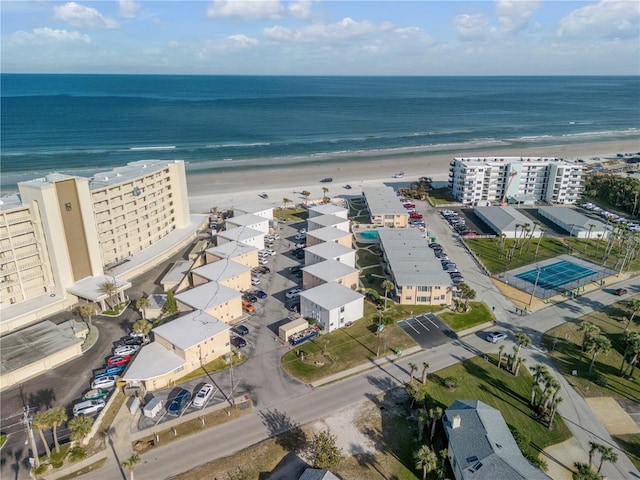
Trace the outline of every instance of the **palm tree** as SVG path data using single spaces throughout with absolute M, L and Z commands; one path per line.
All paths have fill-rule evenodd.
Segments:
M 92 316 L 97 315 L 97 310 L 96 306 L 92 303 L 86 303 L 80 307 L 79 312 L 81 316 L 87 319 L 87 323 L 90 329 L 92 326 Z
M 589 229 L 587 235 L 584 249 L 584 253 L 586 253 L 586 251 L 591 233 L 593 229 L 594 229 L 596 225 L 591 223 L 589 224 L 588 225 Z
M 621 366 L 619 370 L 619 374 L 622 374 L 629 354 L 633 355 L 640 352 L 640 332 L 632 331 L 625 330 L 623 334 L 623 340 L 625 347 L 622 360 Z
M 517 376 L 517 372 L 520 366 L 519 357 L 520 351 L 522 347 L 528 347 L 531 343 L 531 339 L 526 333 L 520 333 L 516 335 L 516 346 L 514 346 L 514 357 L 512 367 L 512 372 Z
M 322 187 L 323 195 L 323 197 L 326 197 L 327 192 L 328 194 L 329 188 L 327 187 Z
M 150 307 L 151 306 L 151 302 L 148 297 L 143 297 L 139 299 L 138 299 L 136 303 L 136 307 L 141 314 L 143 319 L 146 319 L 146 313 L 145 309 Z
M 531 393 L 530 404 L 531 406 L 535 406 L 535 401 L 536 395 L 539 390 L 539 385 L 541 381 L 545 376 L 549 374 L 548 370 L 546 366 L 542 364 L 536 364 L 530 369 L 533 376 L 534 383 L 533 384 Z
M 425 384 L 427 380 L 429 367 L 430 367 L 429 363 L 425 362 L 423 362 L 422 378 L 421 379 L 422 384 Z
M 575 462 L 574 466 L 576 469 L 572 476 L 572 480 L 603 480 L 596 472 L 592 470 L 591 466 L 581 462 Z
M 540 245 L 541 241 L 544 236 L 546 229 L 542 227 L 539 228 L 540 232 L 540 236 L 539 236 L 535 252 L 534 258 L 534 262 L 537 261 L 537 258 Z
M 597 256 L 599 251 L 599 247 L 603 236 L 602 234 L 598 234 L 596 235 L 597 237 L 596 250 L 595 255 Z
M 130 475 L 130 480 L 134 480 L 134 470 L 136 465 L 141 462 L 141 458 L 137 453 L 133 453 L 128 459 L 122 462 L 122 466 L 126 468 L 128 468 Z
M 98 285 L 98 289 L 100 293 L 103 293 L 107 295 L 107 299 L 106 302 L 108 307 L 111 308 L 109 301 L 117 291 L 117 286 L 115 282 L 109 281 L 105 281 Z
M 68 418 L 65 409 L 62 407 L 58 407 L 51 409 L 47 412 L 53 432 L 54 442 L 56 453 L 60 453 L 60 446 L 58 441 L 57 432 L 57 427 L 62 425 Z
M 592 441 L 589 441 L 589 449 L 588 453 L 589 457 L 589 466 L 590 468 L 593 464 L 593 457 L 595 453 L 596 452 L 600 449 L 601 445 L 596 442 Z
M 305 190 L 301 192 L 304 197 L 305 197 L 305 205 L 308 204 L 308 199 L 311 194 L 311 192 Z
M 394 283 L 388 280 L 384 280 L 381 285 L 385 292 L 385 300 L 384 307 L 386 311 L 387 307 L 388 291 L 393 290 L 395 287 Z
M 421 444 L 424 431 L 424 428 L 428 421 L 429 421 L 429 417 L 427 412 L 422 408 L 420 408 L 417 413 L 418 429 L 418 442 Z
M 90 432 L 93 425 L 93 419 L 90 417 L 84 415 L 80 415 L 70 420 L 67 425 L 71 433 L 71 440 L 75 442 L 76 441 L 82 441 Z
M 414 363 L 409 363 L 408 366 L 410 370 L 410 384 L 413 384 L 414 380 L 414 374 L 417 372 L 418 368 Z
M 135 321 L 132 327 L 132 332 L 140 334 L 145 334 L 145 338 L 153 328 L 153 324 L 147 320 L 143 319 L 142 319 Z
M 443 416 L 443 411 L 440 407 L 436 407 L 429 410 L 429 416 L 431 420 L 431 426 L 430 439 L 429 443 L 433 445 L 433 438 L 435 434 L 435 430 L 437 422 Z
M 595 360 L 596 355 L 600 353 L 606 355 L 610 351 L 611 347 L 611 342 L 607 336 L 602 335 L 591 336 L 588 342 L 586 352 L 592 354 L 591 361 L 589 368 L 589 372 L 591 375 L 592 370 Z
M 500 370 L 503 360 L 503 354 L 505 347 L 504 345 L 500 345 L 499 350 L 499 354 L 498 367 Z
M 557 409 L 560 403 L 562 403 L 563 399 L 562 397 L 556 397 L 552 405 L 552 406 L 549 419 L 549 424 L 548 429 L 551 429 L 553 424 L 554 418 L 557 412 Z
M 39 412 L 34 416 L 32 425 L 38 432 L 46 452 L 47 457 L 50 458 L 51 457 L 51 453 L 49 445 L 44 435 L 43 431 L 46 429 L 51 428 L 51 424 L 46 412 Z M 33 453 L 37 458 L 37 451 Z
M 521 366 L 526 362 L 526 358 L 520 357 L 519 357 L 516 359 L 514 376 L 518 376 L 520 371 Z
M 414 453 L 415 467 L 417 469 L 422 469 L 423 473 L 423 480 L 426 480 L 427 473 L 433 471 L 437 468 L 438 464 L 438 458 L 435 452 L 427 445 L 422 445 L 419 450 Z
M 634 318 L 640 311 L 640 299 L 632 299 L 629 304 L 630 309 L 631 307 L 632 314 L 630 318 L 628 318 L 625 328 L 625 332 L 628 329 Z
M 283 197 L 283 208 L 286 208 L 287 206 L 291 201 L 289 198 L 285 197 Z
M 570 226 L 570 230 L 568 240 L 568 245 L 571 252 L 573 251 L 573 245 L 571 239 L 571 238 L 573 235 L 573 231 L 576 226 L 575 224 L 571 224 Z
M 587 321 L 582 321 L 578 330 L 584 332 L 583 340 L 581 348 L 581 352 L 584 353 L 585 350 L 590 337 L 596 335 L 600 334 L 600 328 L 592 323 Z
M 605 462 L 616 463 L 618 460 L 618 455 L 612 447 L 608 447 L 603 445 L 602 444 L 598 450 L 601 456 L 600 463 L 598 467 L 597 472 L 599 474 L 601 470 L 603 465 Z

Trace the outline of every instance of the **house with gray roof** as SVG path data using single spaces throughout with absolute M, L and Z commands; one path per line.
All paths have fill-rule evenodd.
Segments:
M 308 246 L 313 246 L 325 242 L 332 242 L 340 244 L 350 248 L 352 247 L 353 235 L 349 232 L 330 226 L 321 228 L 308 231 L 306 235 L 306 241 Z
M 332 242 L 325 242 L 316 245 L 310 246 L 305 249 L 305 266 L 331 259 L 339 261 L 355 268 L 355 250 L 340 244 Z
M 302 475 L 300 476 L 298 480 L 339 480 L 338 477 L 333 474 L 327 470 L 310 468 L 306 468 Z
M 364 309 L 364 296 L 357 292 L 347 287 L 334 282 L 329 282 L 300 293 L 300 313 L 303 318 L 316 318 L 316 324 L 327 333 L 342 327 L 349 322 L 353 322 L 363 317 Z
M 498 235 L 504 235 L 508 238 L 520 238 L 523 234 L 523 225 L 527 225 L 529 231 L 526 236 L 532 235 L 533 239 L 542 236 L 542 231 L 537 228 L 534 229 L 534 220 L 524 215 L 514 207 L 504 206 L 482 206 L 474 208 L 474 211 L 478 216 L 482 220 Z
M 538 208 L 538 213 L 576 238 L 590 238 L 594 239 L 600 236 L 607 239 L 611 233 L 604 223 L 584 215 L 574 208 L 559 206 L 546 206 Z
M 321 215 L 312 218 L 308 218 L 307 223 L 307 230 L 311 232 L 311 231 L 322 228 L 327 227 L 332 227 L 348 232 L 350 231 L 350 221 L 347 219 L 339 216 L 331 215 Z
M 363 194 L 371 219 L 371 223 L 377 226 L 395 228 L 406 228 L 408 224 L 409 215 L 399 199 L 394 189 L 390 187 L 367 187 L 363 189 Z
M 216 282 L 238 291 L 245 291 L 250 289 L 251 285 L 251 267 L 238 263 L 229 259 L 223 259 L 216 262 L 210 263 L 191 270 L 190 274 L 193 286 L 197 286 L 212 281 Z
M 205 250 L 205 255 L 206 263 L 211 263 L 223 259 L 229 259 L 248 266 L 252 268 L 258 266 L 258 248 L 256 247 L 234 241 L 219 244 L 218 246 Z
M 229 322 L 242 316 L 242 301 L 240 292 L 221 284 L 217 282 L 209 282 L 187 290 L 174 295 L 180 312 L 202 311 L 224 322 Z
M 310 206 L 308 210 L 309 218 L 313 218 L 318 216 L 327 215 L 332 215 L 348 219 L 348 210 L 344 208 L 337 205 L 330 203 L 317 205 Z
M 226 220 L 225 225 L 227 229 L 238 227 L 248 227 L 260 231 L 264 232 L 265 234 L 269 232 L 269 218 L 253 214 L 244 214 L 242 215 L 234 216 Z
M 335 260 L 326 260 L 302 268 L 303 276 L 303 289 L 307 290 L 328 282 L 335 282 L 348 287 L 354 290 L 358 289 L 360 271 L 356 268 Z
M 448 455 L 456 480 L 495 480 L 499 479 L 520 480 L 552 480 L 549 476 L 534 466 L 523 456 L 499 410 L 477 400 L 456 400 L 445 411 L 443 422 L 448 440 Z
M 264 238 L 267 233 L 248 227 L 235 227 L 228 230 L 218 232 L 216 236 L 218 245 L 231 242 L 238 242 L 256 248 L 260 250 L 264 248 Z

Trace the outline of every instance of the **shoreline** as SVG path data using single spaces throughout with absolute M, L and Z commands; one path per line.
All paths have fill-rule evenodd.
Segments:
M 640 139 L 618 140 L 577 143 L 568 143 L 563 145 L 527 147 L 486 145 L 456 150 L 454 146 L 450 149 L 427 152 L 405 152 L 396 154 L 387 152 L 360 152 L 338 157 L 304 161 L 297 164 L 276 164 L 258 159 L 225 168 L 195 169 L 187 172 L 188 195 L 191 213 L 207 213 L 214 207 L 225 209 L 248 203 L 274 207 L 281 206 L 284 198 L 297 202 L 305 199 L 299 192 L 306 189 L 312 193 L 311 198 L 320 198 L 323 194 L 323 187 L 329 188 L 328 196 L 347 195 L 351 196 L 359 194 L 362 188 L 368 186 L 396 185 L 403 186 L 423 176 L 431 176 L 435 182 L 448 180 L 449 164 L 454 157 L 507 157 L 559 157 L 571 162 L 579 158 L 589 165 L 591 156 L 604 159 L 615 157 L 617 153 L 640 152 Z M 406 175 L 401 179 L 393 179 L 391 175 L 401 171 Z M 320 183 L 320 178 L 333 177 L 332 183 Z M 268 193 L 269 198 L 263 199 L 257 196 L 262 192 Z M 344 184 L 352 185 L 352 190 L 343 189 Z

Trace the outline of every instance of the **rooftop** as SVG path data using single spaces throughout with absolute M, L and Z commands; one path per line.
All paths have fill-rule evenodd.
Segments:
M 328 214 L 307 218 L 308 225 L 314 224 L 318 225 L 322 225 L 322 227 L 329 227 L 346 223 L 348 224 L 349 220 L 344 218 Z
M 237 291 L 216 282 L 210 282 L 174 295 L 176 300 L 196 310 L 200 310 L 205 311 L 225 303 L 235 298 L 241 297 L 241 293 Z
M 436 258 L 432 249 L 428 248 L 428 242 L 420 231 L 416 229 L 402 229 L 380 228 L 378 230 L 381 245 L 398 286 L 444 286 L 453 285 L 450 276 L 442 270 L 441 262 Z
M 169 373 L 185 365 L 185 360 L 174 352 L 167 349 L 158 343 L 153 342 L 143 346 L 135 356 L 124 373 L 122 379 L 128 381 L 146 381 Z
M 212 255 L 216 256 L 220 258 L 227 258 L 231 259 L 239 257 L 258 250 L 257 248 L 244 244 L 237 242 L 229 242 L 206 250 L 206 252 Z
M 268 205 L 262 205 L 255 203 L 249 203 L 245 204 L 238 205 L 233 207 L 234 212 L 239 212 L 242 214 L 255 214 L 260 213 L 267 212 L 271 211 L 271 215 L 268 215 L 268 218 L 272 218 L 273 207 Z
M 106 283 L 112 283 L 115 285 L 118 292 L 126 290 L 132 286 L 131 282 L 121 280 L 114 276 L 98 275 L 99 276 L 87 277 L 77 282 L 66 289 L 68 292 L 81 298 L 90 300 L 97 302 L 108 299 L 109 295 L 103 291 L 102 286 Z
M 334 242 L 337 240 L 346 236 L 351 236 L 351 233 L 339 229 L 332 226 L 328 226 L 309 231 L 307 232 L 307 236 L 311 236 L 320 240 L 327 242 Z
M 602 222 L 586 216 L 573 208 L 560 206 L 545 206 L 538 209 L 538 210 L 546 213 L 547 215 L 556 219 L 561 223 L 568 225 L 575 225 L 576 230 L 577 229 L 589 231 L 589 224 L 595 225 L 594 230 L 597 231 L 604 231 L 606 226 Z
M 364 187 L 363 192 L 369 210 L 372 216 L 387 215 L 408 215 L 406 210 L 400 202 L 399 198 L 393 188 L 389 187 Z
M 343 208 L 331 203 L 316 205 L 309 207 L 309 211 L 313 211 L 321 215 L 325 215 L 329 214 L 332 215 L 340 213 L 344 213 L 348 211 L 347 209 Z
M 225 239 L 239 242 L 256 237 L 265 235 L 265 233 L 248 227 L 241 226 L 220 232 L 216 235 Z
M 143 177 L 164 169 L 171 164 L 183 163 L 183 160 L 173 160 L 169 161 L 159 160 L 142 160 L 131 162 L 124 166 L 117 167 L 110 171 L 96 173 L 89 181 L 89 190 L 95 190 L 122 183 L 134 180 L 138 178 Z
M 4 195 L 0 200 L 0 211 L 8 210 L 20 207 L 26 207 L 26 205 L 23 205 L 21 198 L 19 194 L 15 193 L 16 194 Z
M 320 279 L 328 282 L 335 281 L 341 278 L 358 271 L 358 269 L 332 259 L 327 260 L 303 267 L 302 270 Z
M 241 226 L 250 226 L 267 222 L 270 220 L 268 218 L 252 214 L 242 214 L 242 215 L 231 217 L 226 220 L 227 224 L 231 224 Z
M 363 295 L 349 288 L 334 282 L 329 282 L 300 293 L 300 297 L 314 303 L 327 310 L 331 310 L 365 297 Z
M 329 259 L 334 259 L 339 256 L 349 254 L 354 252 L 354 250 L 350 248 L 334 242 L 326 242 L 315 245 L 306 248 L 305 251 L 306 252 L 316 255 L 322 258 Z
M 174 320 L 153 329 L 154 334 L 158 335 L 170 342 L 177 347 L 183 350 L 186 350 L 204 341 L 229 330 L 229 326 L 216 318 L 202 311 L 194 311 L 181 316 Z
M 562 158 L 550 157 L 455 157 L 454 161 L 472 165 L 484 165 L 489 164 L 504 163 L 506 164 L 515 162 L 532 163 L 556 163 L 560 162 L 569 164 L 569 162 L 565 162 Z
M 193 269 L 192 273 L 200 276 L 212 281 L 224 281 L 250 271 L 249 267 L 233 261 L 227 258 Z
M 176 283 L 181 281 L 186 275 L 189 271 L 193 261 L 187 260 L 181 260 L 176 262 L 162 279 L 162 282 L 169 282 Z
M 494 226 L 498 229 L 498 232 L 514 230 L 517 225 L 529 224 L 530 228 L 533 228 L 533 220 L 532 220 L 525 216 L 513 207 L 505 206 L 488 206 L 486 207 L 475 207 L 475 212 L 489 221 Z

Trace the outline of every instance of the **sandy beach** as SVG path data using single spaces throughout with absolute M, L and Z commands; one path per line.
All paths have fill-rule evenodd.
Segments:
M 452 147 L 449 151 L 427 152 L 399 155 L 395 158 L 387 153 L 383 155 L 369 154 L 352 155 L 322 163 L 301 162 L 295 165 L 275 165 L 271 168 L 265 168 L 264 162 L 253 161 L 254 170 L 250 169 L 252 162 L 247 162 L 243 168 L 217 168 L 208 173 L 186 171 L 191 213 L 207 213 L 212 207 L 225 208 L 252 203 L 275 207 L 281 206 L 284 198 L 300 203 L 304 198 L 300 192 L 307 190 L 312 193 L 310 199 L 323 197 L 323 187 L 327 187 L 329 196 L 360 194 L 362 187 L 406 184 L 422 176 L 430 176 L 435 181 L 448 181 L 449 162 L 455 157 L 501 157 L 505 156 L 528 157 L 560 157 L 572 162 L 582 158 L 588 165 L 594 156 L 603 160 L 613 157 L 618 153 L 640 152 L 640 139 L 635 139 L 525 148 L 487 146 L 470 150 L 458 151 Z M 391 175 L 401 171 L 405 173 L 403 179 L 394 179 Z M 332 183 L 319 183 L 325 177 L 334 178 Z M 263 199 L 257 195 L 266 192 L 269 198 Z M 352 190 L 343 189 L 344 184 L 352 185 Z

